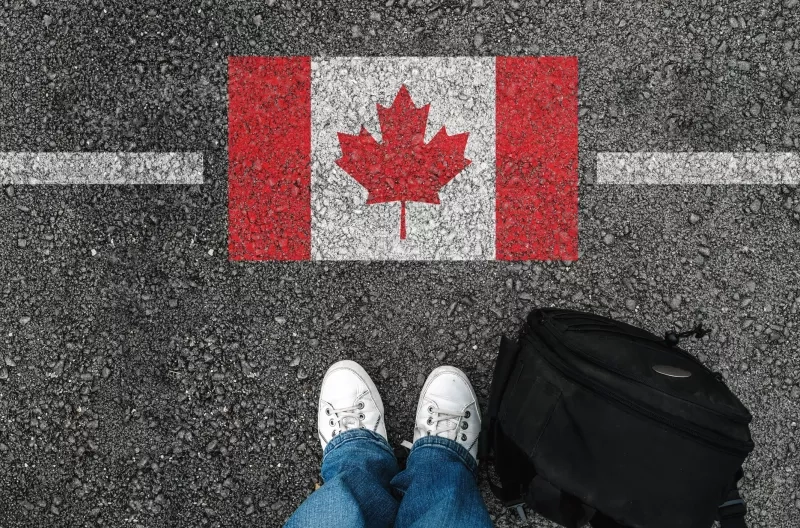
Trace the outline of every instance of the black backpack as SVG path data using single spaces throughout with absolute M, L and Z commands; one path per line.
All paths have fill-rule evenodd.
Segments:
M 492 460 L 501 485 L 491 484 L 494 493 L 506 506 L 516 507 L 524 517 L 523 502 L 545 517 L 569 528 L 590 524 L 596 528 L 708 528 L 718 519 L 723 528 L 743 528 L 746 508 L 736 489 L 743 462 L 754 446 L 749 431 L 750 413 L 723 382 L 722 377 L 676 346 L 682 334 L 668 333 L 664 339 L 636 327 L 596 315 L 561 309 L 539 309 L 531 312 L 517 342 L 502 338 L 491 387 L 490 401 L 481 444 L 481 460 Z

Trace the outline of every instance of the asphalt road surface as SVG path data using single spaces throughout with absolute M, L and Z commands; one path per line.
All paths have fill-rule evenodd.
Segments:
M 0 526 L 111 526 L 115 527 L 278 526 L 316 486 L 321 455 L 314 425 L 318 385 L 328 364 L 343 357 L 357 360 L 372 374 L 384 398 L 390 441 L 411 439 L 414 407 L 424 378 L 435 365 L 454 364 L 467 372 L 485 399 L 500 334 L 513 333 L 531 307 L 555 305 L 589 309 L 661 332 L 702 322 L 714 332 L 688 349 L 721 373 L 753 414 L 752 432 L 757 446 L 746 465 L 742 486 L 751 527 L 800 527 L 800 351 L 800 190 L 795 186 L 595 186 L 596 151 L 797 151 L 800 147 L 800 10 L 798 0 L 734 2 L 468 1 L 311 2 L 307 1 L 151 2 L 8 0 L 0 4 L 0 151 L 201 151 L 205 157 L 205 184 L 181 186 L 3 186 L 0 190 L 0 498 Z M 580 257 L 577 263 L 444 262 L 439 263 L 381 262 L 236 263 L 227 261 L 226 57 L 240 55 L 578 55 L 580 64 Z M 518 526 L 517 515 L 504 510 L 483 488 L 497 526 Z

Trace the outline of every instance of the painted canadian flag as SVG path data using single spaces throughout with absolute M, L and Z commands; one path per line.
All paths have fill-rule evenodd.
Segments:
M 365 58 L 229 57 L 229 131 L 229 258 L 242 260 L 576 260 L 578 250 L 578 167 L 577 58 L 571 57 L 371 57 Z

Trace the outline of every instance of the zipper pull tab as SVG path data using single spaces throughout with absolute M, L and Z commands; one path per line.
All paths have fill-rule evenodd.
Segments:
M 665 333 L 665 337 L 664 339 L 667 344 L 671 347 L 677 345 L 679 342 L 679 338 L 677 334 L 673 331 L 669 331 Z
M 703 328 L 700 322 L 696 327 L 691 330 L 679 333 L 671 331 L 666 332 L 664 340 L 670 346 L 676 346 L 679 342 L 681 338 L 693 336 L 698 340 L 711 332 Z

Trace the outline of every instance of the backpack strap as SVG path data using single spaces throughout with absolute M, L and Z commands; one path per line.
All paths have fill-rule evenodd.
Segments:
M 508 457 L 493 458 L 493 454 L 498 445 L 503 442 L 499 425 L 498 418 L 501 401 L 512 372 L 517 363 L 519 348 L 519 343 L 502 335 L 491 383 L 488 407 L 482 429 L 480 433 L 478 458 L 480 462 L 481 469 L 486 471 L 488 483 L 494 495 L 508 508 L 516 508 L 522 517 L 524 515 L 520 508 L 524 501 L 524 483 L 512 480 L 512 476 L 516 474 L 516 468 L 502 466 L 508 462 Z M 502 477 L 499 485 L 493 481 L 488 471 L 488 463 L 490 459 L 494 460 L 496 471 Z M 513 450 L 513 445 L 508 448 Z
M 725 500 L 718 508 L 718 519 L 722 528 L 746 528 L 745 516 L 747 512 L 746 504 L 738 492 L 738 481 L 743 477 L 743 470 L 740 468 L 735 475 L 730 489 Z
M 539 475 L 535 475 L 527 495 L 527 500 L 536 512 L 548 519 L 568 528 L 577 528 L 583 526 L 596 515 L 596 511 L 576 497 L 555 487 Z
M 491 384 L 486 420 L 480 434 L 478 459 L 487 460 L 494 447 L 499 410 L 502 397 L 513 369 L 515 365 L 519 350 L 519 344 L 502 335 Z

